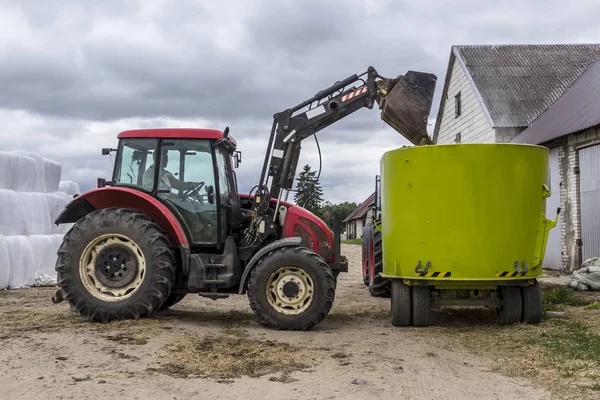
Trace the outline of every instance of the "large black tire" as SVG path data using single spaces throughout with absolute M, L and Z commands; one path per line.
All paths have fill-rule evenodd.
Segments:
M 523 305 L 523 313 L 521 321 L 525 323 L 529 323 L 536 324 L 542 322 L 542 292 L 537 280 L 535 280 L 533 284 L 525 287 L 521 288 L 521 292 Z
M 283 247 L 274 250 L 264 255 L 253 269 L 249 279 L 247 293 L 251 307 L 260 323 L 273 329 L 282 330 L 308 330 L 320 323 L 328 314 L 333 304 L 335 295 L 335 282 L 331 270 L 323 258 L 308 248 L 302 247 Z M 301 302 L 293 305 L 294 301 Z M 312 285 L 306 283 L 311 280 Z
M 368 225 L 363 227 L 362 248 L 362 271 L 363 281 L 364 285 L 368 287 L 370 282 L 369 275 L 370 246 L 372 237 L 372 225 Z
M 57 282 L 65 300 L 69 302 L 72 310 L 79 313 L 87 320 L 106 322 L 117 320 L 146 317 L 158 309 L 170 295 L 175 277 L 175 268 L 176 262 L 171 244 L 161 228 L 148 217 L 132 210 L 126 209 L 110 208 L 95 211 L 80 219 L 65 236 L 59 250 L 56 264 Z M 114 300 L 118 296 L 121 291 L 123 300 Z M 93 276 L 85 265 L 91 266 Z M 97 251 L 95 256 L 91 249 Z
M 158 311 L 166 310 L 167 309 L 173 306 L 178 303 L 185 298 L 186 294 L 187 293 L 176 293 L 172 292 L 169 296 L 158 309 Z
M 411 325 L 412 319 L 412 296 L 411 287 L 407 285 L 400 279 L 391 279 L 391 322 L 393 326 L 407 326 Z
M 510 325 L 521 321 L 523 310 L 522 296 L 519 287 L 504 286 L 500 286 L 499 291 L 500 293 L 501 305 L 498 309 L 498 323 L 501 325 Z
M 390 297 L 391 288 L 389 279 L 384 278 L 379 274 L 383 273 L 382 240 L 381 232 L 374 228 L 373 227 L 372 242 L 372 249 L 373 253 L 371 258 L 372 264 L 368 266 L 373 269 L 371 270 L 369 276 L 369 291 L 372 296 L 377 297 Z
M 422 327 L 429 326 L 430 316 L 430 305 L 431 291 L 429 286 L 412 286 L 412 320 L 413 326 Z

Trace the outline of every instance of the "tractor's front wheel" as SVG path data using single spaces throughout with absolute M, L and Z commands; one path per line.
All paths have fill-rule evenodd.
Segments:
M 171 244 L 161 228 L 148 217 L 132 210 L 112 208 L 94 211 L 78 221 L 66 235 L 58 251 L 56 266 L 58 284 L 65 300 L 70 303 L 72 310 L 79 313 L 88 320 L 107 322 L 113 320 L 146 317 L 159 308 L 170 295 L 175 277 L 175 259 Z
M 283 247 L 274 250 L 264 255 L 253 269 L 248 284 L 247 292 L 251 307 L 260 323 L 273 329 L 290 330 L 305 330 L 313 328 L 327 316 L 333 304 L 335 293 L 335 281 L 332 273 L 326 262 L 317 254 L 308 248 L 300 247 Z

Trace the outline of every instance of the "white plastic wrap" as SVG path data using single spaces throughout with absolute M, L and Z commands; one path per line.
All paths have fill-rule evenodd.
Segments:
M 75 194 L 81 194 L 81 190 L 79 185 L 77 182 L 71 181 L 60 181 L 58 189 L 60 192 L 64 192 L 71 196 Z
M 31 190 L 24 190 L 14 189 L 17 191 L 30 191 L 43 193 L 47 192 L 46 185 L 45 163 L 43 157 L 33 153 L 29 152 L 20 151 L 15 153 L 24 155 L 31 158 L 35 160 L 35 167 L 34 172 L 35 176 L 34 185 Z
M 53 192 L 58 191 L 61 176 L 62 172 L 62 166 L 57 162 L 43 157 L 43 161 L 45 166 L 45 182 L 46 192 Z
M 51 228 L 51 233 L 56 234 L 62 233 L 63 234 L 67 232 L 73 224 L 65 224 L 57 225 L 54 223 L 67 204 L 72 200 L 72 197 L 64 193 L 58 192 L 54 192 L 45 196 L 49 208 Z
M 55 266 L 58 248 L 62 240 L 63 235 L 32 235 L 27 237 L 33 249 L 34 261 L 34 266 L 35 286 L 41 286 L 52 285 L 56 283 L 56 277 Z
M 27 234 L 32 235 L 43 235 L 52 233 L 51 216 L 49 207 L 46 199 L 49 195 L 45 193 L 17 193 L 18 197 L 19 197 L 24 211 L 27 227 Z
M 10 236 L 11 235 L 27 235 L 30 233 L 27 216 L 26 216 L 20 195 L 24 193 L 18 193 L 11 190 L 6 190 L 0 189 L 0 235 Z
M 0 290 L 4 290 L 8 288 L 10 275 L 10 259 L 8 245 L 3 236 L 0 236 Z
M 20 191 L 32 191 L 35 189 L 36 179 L 36 163 L 34 159 L 25 155 L 11 152 L 0 152 L 0 189 Z
M 10 268 L 8 289 L 14 289 L 23 288 L 33 286 L 35 282 L 35 260 L 32 246 L 26 236 L 5 236 L 4 239 L 8 245 L 9 255 L 9 262 Z

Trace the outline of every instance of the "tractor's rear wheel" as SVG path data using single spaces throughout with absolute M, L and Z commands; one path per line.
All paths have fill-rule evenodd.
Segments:
M 80 219 L 66 235 L 58 251 L 56 267 L 58 284 L 65 300 L 70 303 L 72 310 L 79 313 L 88 320 L 107 322 L 115 320 L 146 317 L 159 308 L 170 295 L 175 277 L 175 259 L 170 242 L 160 227 L 145 215 L 128 209 L 109 208 L 95 211 Z
M 390 280 L 383 277 L 379 274 L 383 273 L 382 241 L 381 232 L 374 228 L 373 231 L 371 245 L 369 267 L 369 291 L 372 296 L 377 297 L 390 297 Z
M 160 311 L 165 310 L 173 306 L 178 303 L 185 298 L 186 294 L 187 293 L 171 293 L 167 299 L 165 301 L 158 309 Z
M 333 304 L 335 293 L 335 281 L 331 270 L 325 261 L 317 254 L 308 248 L 300 247 L 283 247 L 274 250 L 264 255 L 253 269 L 248 284 L 247 292 L 251 307 L 260 323 L 273 329 L 290 330 L 305 330 L 313 328 L 327 316 Z

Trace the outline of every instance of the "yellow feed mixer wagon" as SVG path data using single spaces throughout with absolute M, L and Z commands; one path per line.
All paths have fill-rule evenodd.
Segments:
M 363 247 L 372 279 L 374 274 L 387 285 L 391 298 L 392 324 L 396 326 L 429 326 L 430 307 L 449 305 L 481 305 L 497 309 L 500 325 L 521 322 L 538 323 L 542 317 L 542 296 L 537 280 L 541 275 L 547 237 L 556 222 L 546 218 L 546 198 L 550 196 L 548 185 L 548 149 L 540 146 L 515 144 L 449 144 L 399 148 L 385 153 L 381 159 L 380 194 L 380 209 L 366 242 L 372 244 Z M 381 271 L 372 271 L 379 265 Z

